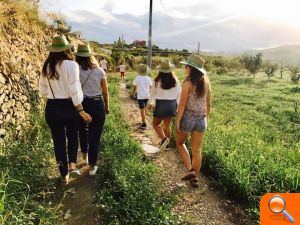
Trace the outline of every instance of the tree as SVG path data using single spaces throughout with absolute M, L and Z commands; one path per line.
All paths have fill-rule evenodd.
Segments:
M 291 76 L 291 81 L 296 84 L 299 82 L 300 78 L 300 73 L 298 72 L 300 72 L 298 67 L 290 67 L 289 69 Z
M 265 62 L 263 65 L 263 69 L 266 74 L 267 74 L 268 78 L 269 81 L 270 79 L 270 78 L 274 76 L 275 72 L 278 70 L 278 66 L 277 64 L 273 64 L 269 61 Z
M 244 55 L 241 60 L 241 61 L 245 68 L 250 73 L 255 77 L 256 73 L 261 69 L 262 65 L 262 53 L 259 53 L 255 56 Z

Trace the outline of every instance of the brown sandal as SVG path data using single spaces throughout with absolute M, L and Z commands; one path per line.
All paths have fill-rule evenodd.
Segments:
M 180 179 L 183 181 L 187 181 L 196 177 L 195 171 L 193 170 L 192 170 L 188 172 L 185 176 Z
M 190 182 L 192 187 L 197 188 L 199 187 L 199 181 L 196 177 L 190 180 Z

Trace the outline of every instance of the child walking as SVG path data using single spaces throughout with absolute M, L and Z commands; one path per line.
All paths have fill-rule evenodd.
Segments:
M 139 128 L 143 130 L 146 130 L 147 126 L 146 121 L 146 108 L 148 101 L 150 97 L 150 89 L 152 85 L 152 82 L 149 76 L 148 76 L 150 72 L 150 68 L 147 65 L 143 64 L 139 64 L 136 69 L 138 74 L 133 83 L 134 87 L 133 88 L 133 97 L 137 92 L 137 97 L 139 105 L 142 122 L 141 126 Z
M 120 66 L 119 64 L 119 72 L 120 70 L 121 79 L 124 80 L 125 78 L 125 69 L 126 67 L 122 61 Z

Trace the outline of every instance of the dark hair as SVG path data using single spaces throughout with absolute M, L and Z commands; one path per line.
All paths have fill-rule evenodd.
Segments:
M 59 76 L 57 72 L 56 71 L 56 65 L 59 64 L 60 66 L 64 59 L 65 60 L 74 60 L 74 58 L 72 55 L 70 50 L 65 50 L 67 51 L 59 52 L 50 52 L 43 66 L 42 70 L 42 74 L 50 79 L 57 78 L 55 79 L 59 79 Z
M 91 57 L 84 57 L 76 56 L 76 62 L 80 65 L 83 70 L 93 69 L 97 68 L 97 65 L 96 64 L 92 62 Z
M 190 73 L 187 79 L 191 81 L 191 82 L 196 88 L 195 93 L 196 91 L 197 97 L 200 97 L 204 95 L 205 91 L 204 78 L 204 74 L 202 72 L 195 68 L 191 66 L 187 65 L 190 69 Z
M 156 88 L 159 81 L 161 82 L 161 88 L 167 90 L 172 88 L 176 86 L 177 78 L 176 80 L 175 74 L 171 73 L 173 72 L 167 73 L 159 72 L 155 79 L 154 78 Z

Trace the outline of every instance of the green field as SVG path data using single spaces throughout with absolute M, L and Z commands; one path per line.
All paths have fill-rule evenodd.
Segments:
M 258 214 L 257 207 L 261 196 L 268 192 L 300 192 L 300 109 L 295 109 L 294 103 L 300 100 L 300 87 L 291 83 L 287 79 L 272 78 L 269 82 L 266 75 L 259 73 L 255 79 L 247 75 L 233 74 L 219 75 L 209 74 L 212 86 L 213 108 L 208 122 L 209 126 L 203 148 L 204 159 L 203 170 L 214 176 L 218 182 L 226 188 L 228 194 L 232 195 L 246 204 L 252 213 Z M 182 69 L 175 72 L 181 80 L 185 77 Z M 130 73 L 128 77 L 128 85 L 133 78 L 134 74 Z

